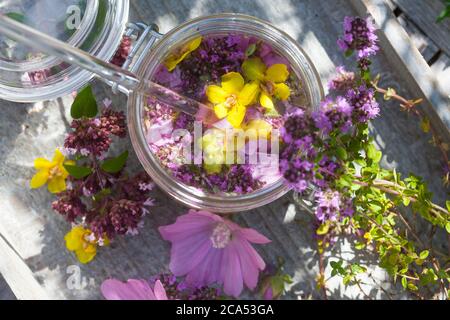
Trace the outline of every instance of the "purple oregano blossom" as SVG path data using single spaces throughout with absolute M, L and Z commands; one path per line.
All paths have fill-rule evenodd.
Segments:
M 343 51 L 356 50 L 358 59 L 362 59 L 367 58 L 375 54 L 380 48 L 376 45 L 378 38 L 375 32 L 376 29 L 370 17 L 365 19 L 358 17 L 345 17 L 344 22 L 344 36 L 337 41 L 338 45 Z

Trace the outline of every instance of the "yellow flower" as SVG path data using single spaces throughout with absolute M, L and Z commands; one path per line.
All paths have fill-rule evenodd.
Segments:
M 164 62 L 164 64 L 167 68 L 169 72 L 173 70 L 177 65 L 178 64 L 185 59 L 187 55 L 195 50 L 200 46 L 202 39 L 202 37 L 200 36 L 187 43 L 175 50 L 170 54 L 169 55 Z
M 245 84 L 243 77 L 238 72 L 231 72 L 222 76 L 221 81 L 221 86 L 213 85 L 208 86 L 206 90 L 206 94 L 210 102 L 214 104 L 214 109 L 216 116 L 220 119 L 227 117 L 227 119 L 234 128 L 239 128 L 245 116 L 247 106 L 254 102 L 258 94 L 259 90 L 258 83 L 254 82 Z
M 74 164 L 73 160 L 64 162 L 65 158 L 63 154 L 56 148 L 52 161 L 43 158 L 39 158 L 35 159 L 34 163 L 35 169 L 39 171 L 34 175 L 30 182 L 30 187 L 34 189 L 42 186 L 48 182 L 48 188 L 49 192 L 54 193 L 59 193 L 65 190 L 66 186 L 65 179 L 67 178 L 68 174 L 67 170 L 64 168 L 64 164 Z
M 203 136 L 200 144 L 203 151 L 203 157 L 204 161 L 203 166 L 208 174 L 219 173 L 221 172 L 222 166 L 225 162 L 226 156 L 225 151 L 225 143 L 224 141 L 225 137 L 224 132 L 218 129 L 210 129 Z
M 271 133 L 272 129 L 272 125 L 266 121 L 261 119 L 255 119 L 248 122 L 245 127 L 246 132 L 249 137 L 250 140 L 257 140 L 260 138 L 268 139 Z
M 242 66 L 243 72 L 247 79 L 258 82 L 261 89 L 261 93 L 259 99 L 260 104 L 269 112 L 276 112 L 273 101 L 273 98 L 284 100 L 288 99 L 290 95 L 290 89 L 284 82 L 289 78 L 289 72 L 285 64 L 274 64 L 268 68 L 266 66 L 260 58 L 255 57 L 245 60 Z
M 66 246 L 69 251 L 74 251 L 78 259 L 81 263 L 85 264 L 91 261 L 95 256 L 97 252 L 97 245 L 98 241 L 95 237 L 91 230 L 83 228 L 82 226 L 74 226 L 72 230 L 65 235 Z M 106 238 L 104 241 L 104 245 L 106 245 L 110 242 Z

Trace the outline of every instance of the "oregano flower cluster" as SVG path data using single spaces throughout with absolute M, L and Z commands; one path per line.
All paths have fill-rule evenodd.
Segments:
M 393 97 L 402 102 L 407 100 L 398 96 L 390 89 L 391 94 L 387 96 L 388 91 L 378 87 L 379 76 L 373 79 L 370 72 L 371 58 L 379 50 L 374 26 L 369 18 L 346 17 L 344 23 L 344 34 L 337 44 L 349 57 L 356 52 L 357 72 L 348 71 L 343 67 L 337 67 L 337 76 L 329 82 L 329 93 L 316 112 L 300 108 L 289 111 L 285 116 L 281 135 L 282 143 L 279 168 L 287 184 L 300 194 L 313 191 L 314 228 L 320 254 L 336 242 L 336 238 L 343 235 L 352 235 L 355 250 L 367 249 L 379 255 L 380 264 L 395 280 L 399 280 L 404 288 L 422 298 L 420 286 L 426 286 L 448 297 L 447 289 L 450 277 L 445 265 L 448 256 L 426 246 L 404 216 L 403 210 L 411 211 L 436 227 L 446 229 L 450 234 L 450 200 L 446 204 L 446 209 L 432 202 L 432 196 L 422 178 L 412 175 L 402 180 L 396 171 L 382 169 L 379 165 L 382 155 L 376 148 L 369 134 L 368 123 L 380 114 L 379 93 L 384 93 L 385 100 Z M 342 260 L 330 261 L 333 275 L 342 275 L 345 285 L 352 284 L 360 286 L 359 274 L 367 272 L 367 268 L 356 263 L 345 265 Z M 325 283 L 322 264 L 319 286 L 324 287 Z
M 78 117 L 74 118 L 71 124 L 72 132 L 67 134 L 62 151 L 68 158 L 72 159 L 70 164 L 66 164 L 65 168 L 69 174 L 66 190 L 57 194 L 58 199 L 52 203 L 52 208 L 63 216 L 70 222 L 77 224 L 81 224 L 91 232 L 96 239 L 112 239 L 117 235 L 136 234 L 143 223 L 142 219 L 147 212 L 149 207 L 153 205 L 153 201 L 149 194 L 153 187 L 153 183 L 147 174 L 143 172 L 130 176 L 126 173 L 124 169 L 128 155 L 127 151 L 115 157 L 107 156 L 114 137 L 123 139 L 126 135 L 126 125 L 124 112 L 113 110 L 110 100 L 105 100 L 102 109 L 99 113 L 90 87 L 87 87 L 77 95 L 72 108 L 76 108 L 78 105 L 93 106 L 94 110 L 84 109 Z M 77 114 L 77 111 L 72 110 L 72 114 Z

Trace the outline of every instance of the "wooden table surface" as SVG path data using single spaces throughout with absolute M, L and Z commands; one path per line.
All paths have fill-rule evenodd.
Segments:
M 17 289 L 29 285 L 17 276 L 3 275 L 20 298 L 43 296 L 54 299 L 71 299 L 100 298 L 99 286 L 103 280 L 111 276 L 123 279 L 136 277 L 144 279 L 168 269 L 170 245 L 161 239 L 156 227 L 174 222 L 178 215 L 185 213 L 187 209 L 176 203 L 161 192 L 155 191 L 157 205 L 145 219 L 145 227 L 138 236 L 118 239 L 108 248 L 100 249 L 94 261 L 87 265 L 79 264 L 73 254 L 66 250 L 63 237 L 70 229 L 70 224 L 51 210 L 50 205 L 54 198 L 44 188 L 30 191 L 28 184 L 34 172 L 33 159 L 37 157 L 51 157 L 55 148 L 61 146 L 70 122 L 69 110 L 73 97 L 67 96 L 54 101 L 24 104 L 1 101 L 0 138 L 0 271 L 13 269 L 13 261 L 19 260 L 26 268 L 19 270 L 36 281 L 37 287 Z M 131 2 L 130 20 L 158 24 L 163 34 L 187 19 L 218 12 L 241 12 L 267 20 L 288 33 L 298 41 L 313 61 L 325 86 L 337 65 L 351 65 L 337 49 L 336 40 L 341 33 L 343 17 L 357 13 L 348 1 L 253 0 L 227 1 L 203 0 L 171 0 L 165 1 L 139 0 Z M 293 299 L 310 297 L 321 298 L 321 293 L 315 289 L 315 278 L 318 272 L 318 261 L 308 216 L 294 205 L 291 193 L 272 204 L 234 216 L 239 224 L 251 226 L 271 239 L 273 243 L 256 248 L 268 263 L 275 263 L 278 257 L 284 257 L 286 270 L 294 279 L 294 283 L 285 298 Z M 382 164 L 405 174 L 413 172 L 426 177 L 437 201 L 442 202 L 446 196 L 440 181 L 441 168 L 438 153 L 428 142 L 429 138 L 421 133 L 418 122 L 401 111 L 394 102 L 383 104 L 381 116 L 372 123 L 371 131 L 384 155 Z M 403 297 L 402 293 L 376 265 L 376 256 L 351 252 L 346 241 L 342 240 L 336 246 L 332 256 L 370 264 L 373 275 L 396 298 Z M 417 93 L 403 89 L 399 86 L 411 80 L 401 76 L 383 50 L 376 59 L 373 69 L 382 75 L 382 85 L 395 87 L 405 96 L 416 97 Z M 333 298 L 364 298 L 363 294 L 355 288 L 345 288 L 337 277 L 327 282 L 328 295 Z M 100 99 L 111 96 L 109 88 L 100 82 L 94 82 L 95 91 Z M 365 292 L 374 298 L 386 298 L 386 294 L 370 285 L 364 287 Z M 126 110 L 126 96 L 112 96 L 113 104 L 119 108 Z M 131 151 L 132 171 L 141 169 L 135 155 Z M 245 292 L 243 297 L 252 297 L 251 293 Z M 81 276 L 81 282 L 77 283 L 77 275 Z M 327 267 L 327 277 L 331 273 Z

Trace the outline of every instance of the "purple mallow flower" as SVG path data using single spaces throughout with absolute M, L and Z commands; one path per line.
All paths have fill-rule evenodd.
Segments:
M 177 276 L 186 276 L 187 285 L 204 286 L 214 284 L 223 285 L 224 293 L 238 298 L 245 286 L 251 290 L 255 289 L 258 282 L 259 272 L 265 269 L 265 264 L 263 260 L 251 244 L 267 244 L 270 240 L 251 228 L 243 228 L 236 224 L 219 216 L 206 211 L 199 211 L 191 210 L 186 214 L 178 217 L 175 223 L 165 226 L 159 227 L 159 231 L 164 240 L 172 242 L 171 257 L 169 266 L 172 273 Z
M 358 59 L 367 58 L 375 54 L 380 48 L 376 45 L 378 38 L 375 33 L 376 29 L 372 21 L 369 17 L 365 19 L 358 17 L 345 17 L 344 22 L 344 36 L 337 41 L 338 45 L 343 51 L 352 50 L 356 50 Z

